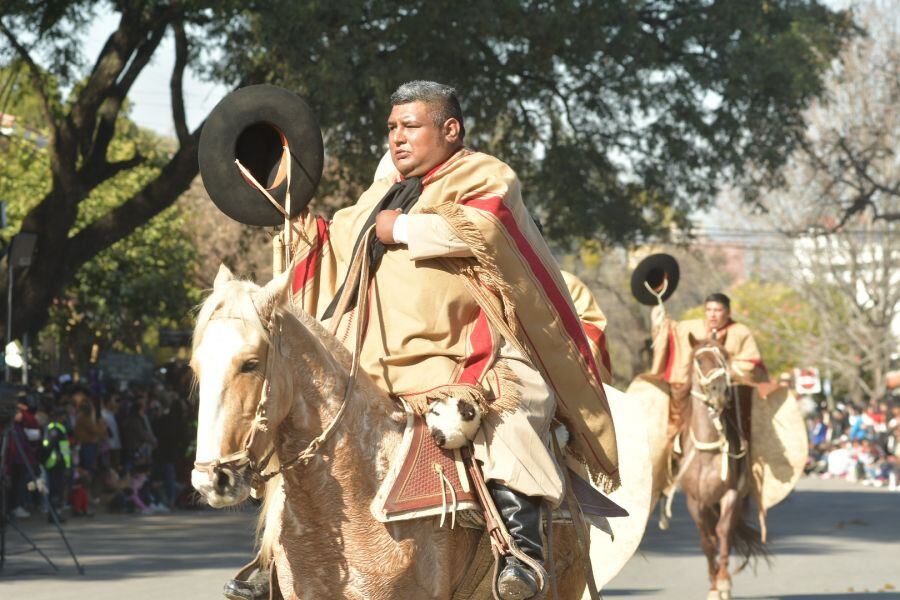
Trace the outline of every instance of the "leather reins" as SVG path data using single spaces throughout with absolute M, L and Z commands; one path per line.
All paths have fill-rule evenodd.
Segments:
M 331 324 L 331 333 L 335 334 L 348 303 L 355 284 L 358 288 L 358 297 L 355 341 L 350 371 L 340 406 L 320 435 L 315 438 L 302 450 L 274 470 L 264 472 L 276 450 L 269 435 L 271 431 L 268 424 L 267 407 L 271 388 L 270 377 L 273 370 L 275 350 L 281 348 L 281 316 L 275 311 L 267 324 L 269 343 L 260 400 L 251 426 L 244 438 L 241 450 L 210 461 L 195 461 L 193 469 L 206 473 L 211 481 L 215 481 L 219 473 L 225 470 L 236 472 L 249 467 L 255 481 L 252 487 L 256 487 L 274 477 L 298 466 L 305 466 L 318 454 L 322 446 L 336 430 L 344 415 L 355 387 L 359 366 L 360 352 L 365 330 L 368 297 L 369 269 L 368 250 L 374 231 L 374 225 L 366 233 L 349 267 L 348 282 L 341 296 Z
M 726 481 L 728 476 L 728 462 L 729 458 L 739 459 L 745 457 L 748 448 L 744 447 L 737 453 L 731 453 L 731 445 L 725 432 L 722 415 L 726 405 L 717 406 L 712 400 L 709 385 L 723 376 L 725 380 L 725 392 L 733 402 L 737 402 L 737 398 L 734 394 L 731 377 L 725 358 L 717 346 L 699 348 L 695 353 L 693 360 L 694 380 L 699 390 L 692 386 L 691 396 L 701 401 L 707 408 L 710 418 L 717 433 L 717 440 L 710 442 L 705 442 L 697 439 L 692 427 L 688 424 L 688 432 L 694 447 L 697 451 L 718 452 L 722 454 L 722 464 L 720 474 L 722 481 Z M 702 353 L 712 353 L 719 365 L 706 375 L 701 371 L 697 355 Z

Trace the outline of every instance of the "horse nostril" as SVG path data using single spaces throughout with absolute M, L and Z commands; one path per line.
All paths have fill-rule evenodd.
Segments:
M 231 479 L 229 475 L 226 471 L 217 471 L 214 484 L 214 488 L 216 492 L 220 494 L 224 494 L 227 488 L 231 483 Z

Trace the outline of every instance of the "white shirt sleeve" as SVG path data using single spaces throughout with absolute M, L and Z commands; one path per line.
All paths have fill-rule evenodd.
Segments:
M 409 216 L 408 214 L 401 214 L 396 219 L 393 226 L 392 235 L 396 243 L 401 244 L 408 244 L 409 242 L 408 224 Z

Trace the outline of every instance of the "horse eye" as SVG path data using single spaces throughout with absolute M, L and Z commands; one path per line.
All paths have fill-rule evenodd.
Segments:
M 252 359 L 244 362 L 241 367 L 241 373 L 251 373 L 257 370 L 259 365 L 258 360 Z

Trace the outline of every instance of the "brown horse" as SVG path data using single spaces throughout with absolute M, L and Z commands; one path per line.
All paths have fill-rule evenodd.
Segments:
M 686 424 L 680 434 L 681 458 L 675 481 L 685 494 L 689 511 L 699 531 L 701 546 L 707 558 L 710 582 L 708 600 L 730 600 L 732 584 L 728 568 L 732 546 L 745 558 L 738 571 L 757 555 L 764 554 L 759 532 L 743 519 L 749 500 L 751 483 L 747 448 L 742 445 L 733 411 L 726 410 L 736 399 L 731 380 L 727 355 L 722 344 L 714 339 L 698 341 L 690 336 L 693 366 L 691 380 L 682 393 L 691 395 L 674 404 L 682 407 L 681 422 Z
M 195 330 L 192 363 L 199 385 L 198 469 L 192 474 L 193 485 L 212 506 L 219 507 L 240 503 L 250 495 L 252 474 L 292 465 L 267 485 L 262 554 L 273 557 L 275 597 L 294 598 L 438 599 L 490 597 L 489 555 L 482 530 L 439 525 L 437 517 L 383 524 L 374 518 L 369 507 L 394 458 L 406 421 L 405 411 L 363 373 L 346 399 L 346 408 L 334 429 L 329 428 L 344 401 L 353 356 L 317 321 L 290 304 L 288 276 L 279 277 L 264 288 L 236 279 L 223 267 L 199 314 Z M 555 568 L 560 600 L 580 598 L 586 584 L 573 527 L 556 525 L 552 529 Z M 329 430 L 321 444 L 308 444 Z M 274 450 L 274 459 L 266 466 L 269 450 Z M 295 460 L 302 453 L 307 460 Z

